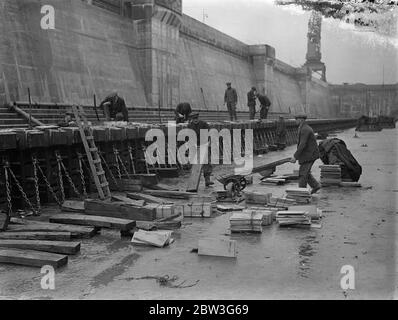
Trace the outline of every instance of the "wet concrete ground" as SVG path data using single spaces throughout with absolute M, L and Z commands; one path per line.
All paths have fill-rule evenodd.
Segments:
M 398 130 L 388 129 L 375 133 L 359 133 L 359 138 L 353 138 L 355 132 L 351 130 L 337 134 L 347 143 L 348 147 L 363 167 L 362 188 L 324 188 L 314 197 L 314 201 L 324 212 L 321 229 L 280 229 L 276 224 L 265 228 L 261 235 L 255 234 L 229 235 L 229 213 L 210 219 L 185 219 L 182 228 L 174 233 L 175 242 L 166 249 L 135 247 L 129 243 L 129 239 L 120 239 L 118 232 L 104 231 L 93 239 L 83 240 L 80 255 L 71 256 L 67 266 L 56 271 L 56 289 L 52 291 L 42 290 L 40 284 L 42 276 L 39 269 L 25 267 L 0 265 L 0 298 L 11 299 L 304 299 L 308 298 L 319 299 L 392 299 L 396 290 L 395 267 L 396 245 L 395 234 L 398 188 L 397 179 L 398 165 L 397 148 Z M 199 256 L 191 251 L 202 237 L 225 237 L 238 241 L 238 258 L 234 259 Z M 352 265 L 356 273 L 356 290 L 342 291 L 340 284 L 342 265 Z M 259 176 L 255 174 L 254 185 L 247 189 L 270 192 L 281 197 L 286 188 L 295 184 L 275 187 L 258 185 Z M 283 151 L 270 153 L 256 159 L 257 163 L 267 163 L 293 154 L 294 146 Z M 277 173 L 288 173 L 299 166 L 287 163 L 277 169 Z M 156 280 L 166 276 L 175 281 L 169 281 L 170 286 L 163 286 Z M 319 177 L 319 160 L 314 167 L 315 176 Z M 215 175 L 225 172 L 226 168 L 217 168 Z M 176 183 L 176 179 L 168 179 L 166 183 Z M 183 177 L 178 181 L 185 182 Z

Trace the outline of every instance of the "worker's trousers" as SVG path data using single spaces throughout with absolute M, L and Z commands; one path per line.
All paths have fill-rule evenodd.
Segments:
M 233 121 L 237 121 L 236 104 L 237 103 L 233 103 L 229 102 L 227 104 L 228 111 L 230 116 L 230 120 Z
M 267 107 L 263 105 L 261 105 L 260 114 L 260 119 L 267 119 L 269 107 Z
M 249 106 L 249 112 L 250 120 L 254 120 L 255 118 L 256 110 L 255 105 L 253 106 Z
M 308 183 L 312 189 L 316 188 L 320 186 L 319 182 L 315 179 L 311 173 L 311 169 L 314 163 L 314 161 L 310 161 L 312 162 L 306 162 L 300 165 L 299 172 L 299 188 L 306 188 Z

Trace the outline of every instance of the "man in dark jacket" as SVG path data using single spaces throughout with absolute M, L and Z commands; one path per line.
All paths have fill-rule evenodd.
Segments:
M 121 96 L 120 98 L 118 94 L 119 93 L 115 92 L 107 96 L 101 103 L 99 108 L 103 108 L 105 116 L 107 121 L 115 120 L 120 121 L 129 121 L 128 116 L 128 111 L 126 106 L 125 101 Z
M 299 171 L 299 188 L 306 188 L 308 183 L 312 189 L 311 194 L 316 193 L 321 187 L 320 183 L 315 179 L 311 173 L 311 169 L 315 161 L 319 158 L 320 154 L 318 148 L 317 142 L 312 128 L 306 123 L 307 116 L 303 114 L 296 116 L 296 120 L 299 125 L 298 133 L 299 137 L 297 150 L 292 158 L 291 162 L 294 163 L 298 160 L 300 166 Z
M 260 120 L 265 119 L 267 119 L 269 109 L 271 105 L 271 102 L 267 96 L 257 93 L 257 97 L 259 101 L 261 106 L 260 109 Z
M 224 102 L 227 106 L 231 121 L 237 121 L 236 107 L 238 100 L 236 89 L 232 88 L 231 86 L 231 82 L 228 82 L 226 92 L 225 90 Z
M 176 118 L 176 122 L 177 124 L 187 122 L 189 119 L 190 114 L 192 113 L 192 109 L 190 104 L 188 103 L 179 103 L 175 111 Z
M 207 130 L 211 129 L 207 122 L 203 121 L 204 120 L 199 120 L 199 113 L 195 113 L 190 115 L 190 121 L 188 127 L 189 128 L 195 131 L 197 139 L 198 139 L 198 151 L 201 150 L 199 146 L 201 142 L 199 139 L 200 139 L 200 130 Z M 208 164 L 203 164 L 202 170 L 205 181 L 206 188 L 211 186 L 215 184 L 214 183 L 213 181 L 212 183 L 210 178 L 213 170 L 212 166 L 210 163 L 210 151 L 211 149 L 209 145 L 208 157 L 209 161 L 208 160 Z
M 286 124 L 283 116 L 281 116 L 280 115 L 279 120 L 276 125 L 276 133 L 277 139 L 276 144 L 279 150 L 283 150 L 286 146 L 286 139 L 287 133 Z
M 248 100 L 248 104 L 249 110 L 250 120 L 252 120 L 255 118 L 256 108 L 255 110 L 256 104 L 256 96 L 257 94 L 255 86 L 254 88 L 253 86 L 249 92 L 248 92 L 247 96 Z

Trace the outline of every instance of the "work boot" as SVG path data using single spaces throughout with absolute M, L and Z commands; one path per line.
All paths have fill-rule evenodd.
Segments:
M 311 194 L 315 194 L 317 192 L 321 189 L 321 187 L 319 184 L 318 186 L 314 188 L 311 190 Z
M 210 177 L 205 177 L 205 183 L 206 187 L 210 187 L 210 186 L 214 185 L 214 182 L 211 182 Z

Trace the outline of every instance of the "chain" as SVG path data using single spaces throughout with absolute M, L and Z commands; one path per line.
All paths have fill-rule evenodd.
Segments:
M 119 179 L 122 179 L 122 176 L 120 168 L 118 159 L 119 155 L 119 151 L 114 147 L 113 146 L 113 150 L 115 157 L 115 159 L 116 167 Z
M 82 197 L 80 193 L 73 182 L 73 181 L 70 176 L 67 170 L 66 169 L 66 168 L 62 161 L 61 164 L 61 166 L 64 171 L 64 173 L 70 185 L 77 196 L 81 198 Z
M 37 159 L 32 157 L 32 161 L 34 174 L 34 180 L 36 196 L 37 211 L 40 212 L 41 208 L 40 201 L 39 182 L 37 171 Z
M 23 189 L 16 177 L 15 175 L 9 166 L 8 165 L 8 170 L 11 176 L 15 182 L 24 200 L 28 205 L 32 211 L 34 215 L 38 215 L 38 213 L 31 203 Z
M 55 153 L 58 164 L 58 174 L 59 180 L 60 192 L 62 204 L 65 200 L 65 195 L 63 182 L 62 173 L 62 169 L 61 162 L 62 164 L 62 159 L 59 153 L 57 152 Z
M 39 164 L 37 167 L 37 168 L 42 177 L 46 184 L 46 185 L 52 196 L 59 206 L 62 206 L 62 204 L 59 200 L 59 199 L 56 194 L 54 190 L 50 184 L 44 173 L 41 168 Z
M 133 174 L 136 174 L 135 166 L 134 162 L 133 151 L 133 147 L 132 149 L 131 145 L 128 146 L 129 155 L 131 163 L 132 168 L 133 170 Z
M 12 206 L 11 193 L 9 180 L 8 173 L 8 169 L 7 171 L 8 166 L 8 162 L 7 161 L 4 165 L 5 178 L 6 190 L 7 196 L 7 200 L 9 211 L 9 216 L 11 216 L 12 212 Z
M 109 166 L 105 160 L 102 154 L 100 153 L 101 160 L 102 160 L 111 177 L 111 178 L 114 182 L 116 186 L 120 189 L 117 181 L 115 177 L 109 167 Z
M 82 162 L 83 157 L 82 154 L 78 153 L 79 168 L 80 176 L 82 187 L 83 194 L 86 199 L 88 197 L 86 188 L 85 181 L 84 172 Z
M 121 158 L 120 154 L 118 152 L 117 159 L 121 164 L 122 166 L 122 168 L 128 178 L 131 179 L 131 178 L 126 166 L 125 165 L 125 164 Z

